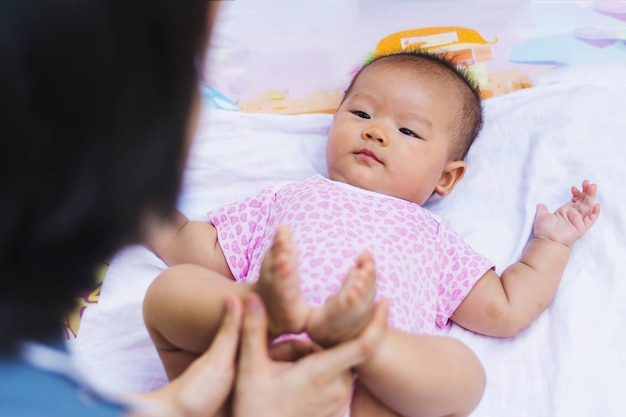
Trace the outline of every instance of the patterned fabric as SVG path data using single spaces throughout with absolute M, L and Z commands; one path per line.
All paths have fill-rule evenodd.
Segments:
M 449 318 L 480 277 L 494 264 L 475 252 L 442 220 L 417 204 L 361 189 L 316 175 L 302 182 L 282 183 L 242 202 L 237 202 L 209 213 L 209 218 L 218 231 L 218 239 L 235 279 L 242 282 L 253 282 L 258 280 L 262 256 L 268 249 L 278 225 L 285 223 L 289 225 L 299 252 L 299 271 L 303 293 L 312 306 L 320 306 L 327 297 L 338 290 L 347 272 L 361 251 L 368 250 L 373 254 L 376 265 L 378 295 L 391 299 L 389 325 L 404 331 L 415 333 L 431 333 L 436 325 L 443 327 L 448 323 Z

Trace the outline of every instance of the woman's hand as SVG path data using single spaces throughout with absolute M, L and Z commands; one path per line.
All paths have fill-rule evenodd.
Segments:
M 348 407 L 352 392 L 353 378 L 351 368 L 365 361 L 375 350 L 382 336 L 387 320 L 387 301 L 380 302 L 376 305 L 370 322 L 356 338 L 329 349 L 325 350 L 311 342 L 295 340 L 272 346 L 268 352 L 267 333 L 267 315 L 259 295 L 253 294 L 244 299 L 245 313 L 239 298 L 233 297 L 226 300 L 226 314 L 219 331 L 210 348 L 201 356 L 179 377 L 161 389 L 136 396 L 139 407 L 131 415 L 136 416 L 183 417 L 212 417 L 224 414 L 229 407 L 225 406 L 234 384 L 234 395 L 231 415 L 245 417 L 298 417 L 341 416 Z M 238 371 L 235 377 L 237 346 L 239 345 Z M 153 400 L 156 404 L 144 402 L 140 399 Z
M 365 361 L 375 350 L 382 336 L 387 317 L 387 303 L 383 302 L 376 305 L 371 321 L 357 337 L 327 350 L 322 350 L 311 343 L 294 341 L 272 348 L 272 357 L 293 360 L 293 362 L 277 361 L 271 358 L 267 346 L 267 315 L 261 300 L 255 293 L 244 299 L 244 319 L 237 378 L 235 384 L 232 408 L 234 417 L 265 416 L 277 417 L 340 416 L 347 410 L 351 396 L 353 379 L 351 368 Z
M 232 388 L 235 376 L 235 360 L 239 341 L 243 312 L 241 301 L 235 297 L 231 297 L 226 300 L 226 310 L 224 319 L 214 341 L 206 352 L 192 363 L 190 367 L 180 376 L 161 389 L 142 395 L 144 399 L 153 400 L 157 403 L 153 410 L 147 409 L 145 413 L 140 409 L 132 415 L 154 415 L 162 417 L 212 417 L 218 415 L 222 411 Z

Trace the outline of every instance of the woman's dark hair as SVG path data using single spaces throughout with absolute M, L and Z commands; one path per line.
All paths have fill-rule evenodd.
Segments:
M 3 0 L 0 4 L 0 170 L 0 354 L 12 353 L 22 339 L 48 340 L 58 339 L 65 314 L 73 308 L 76 293 L 92 284 L 97 266 L 122 246 L 138 240 L 140 219 L 148 210 L 166 216 L 173 208 L 180 184 L 189 116 L 197 81 L 195 66 L 205 40 L 206 0 Z

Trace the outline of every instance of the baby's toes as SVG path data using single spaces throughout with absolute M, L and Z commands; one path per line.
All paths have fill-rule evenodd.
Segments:
M 362 272 L 359 277 L 355 288 L 358 293 L 359 297 L 368 301 L 373 301 L 376 291 L 375 280 L 375 275 L 371 274 L 368 272 Z
M 357 281 L 359 290 L 362 296 L 373 299 L 375 297 L 376 289 L 376 274 L 375 265 L 373 260 L 369 254 L 368 254 L 361 263 L 357 264 Z

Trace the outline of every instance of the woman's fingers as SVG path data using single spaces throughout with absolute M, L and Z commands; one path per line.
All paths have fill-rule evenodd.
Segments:
M 240 348 L 239 367 L 240 371 L 251 373 L 265 371 L 269 365 L 269 355 L 267 345 L 267 337 L 268 321 L 267 314 L 261 299 L 257 294 L 249 294 L 244 300 L 244 314 L 241 339 Z
M 290 362 L 296 361 L 308 355 L 321 350 L 322 348 L 310 340 L 291 339 L 269 346 L 269 356 L 273 361 Z
M 344 342 L 336 346 L 303 359 L 314 362 L 311 367 L 313 371 L 320 375 L 325 373 L 330 377 L 347 370 L 361 363 L 371 356 L 376 349 L 384 333 L 386 327 L 388 311 L 388 300 L 383 299 L 375 305 L 370 321 L 359 335 L 355 339 Z
M 239 341 L 239 334 L 241 329 L 243 310 L 241 302 L 236 296 L 229 296 L 225 301 L 225 314 L 219 329 L 208 351 L 213 355 L 213 359 L 222 363 L 234 363 L 235 358 Z M 201 356 L 207 356 L 206 353 Z
M 212 416 L 221 408 L 226 401 L 235 377 L 235 358 L 239 341 L 239 335 L 242 324 L 243 307 L 240 300 L 234 297 L 228 297 L 226 301 L 225 314 L 215 339 L 207 351 L 197 358 L 185 372 L 166 387 L 176 391 L 172 406 L 176 407 L 176 411 L 171 415 Z

